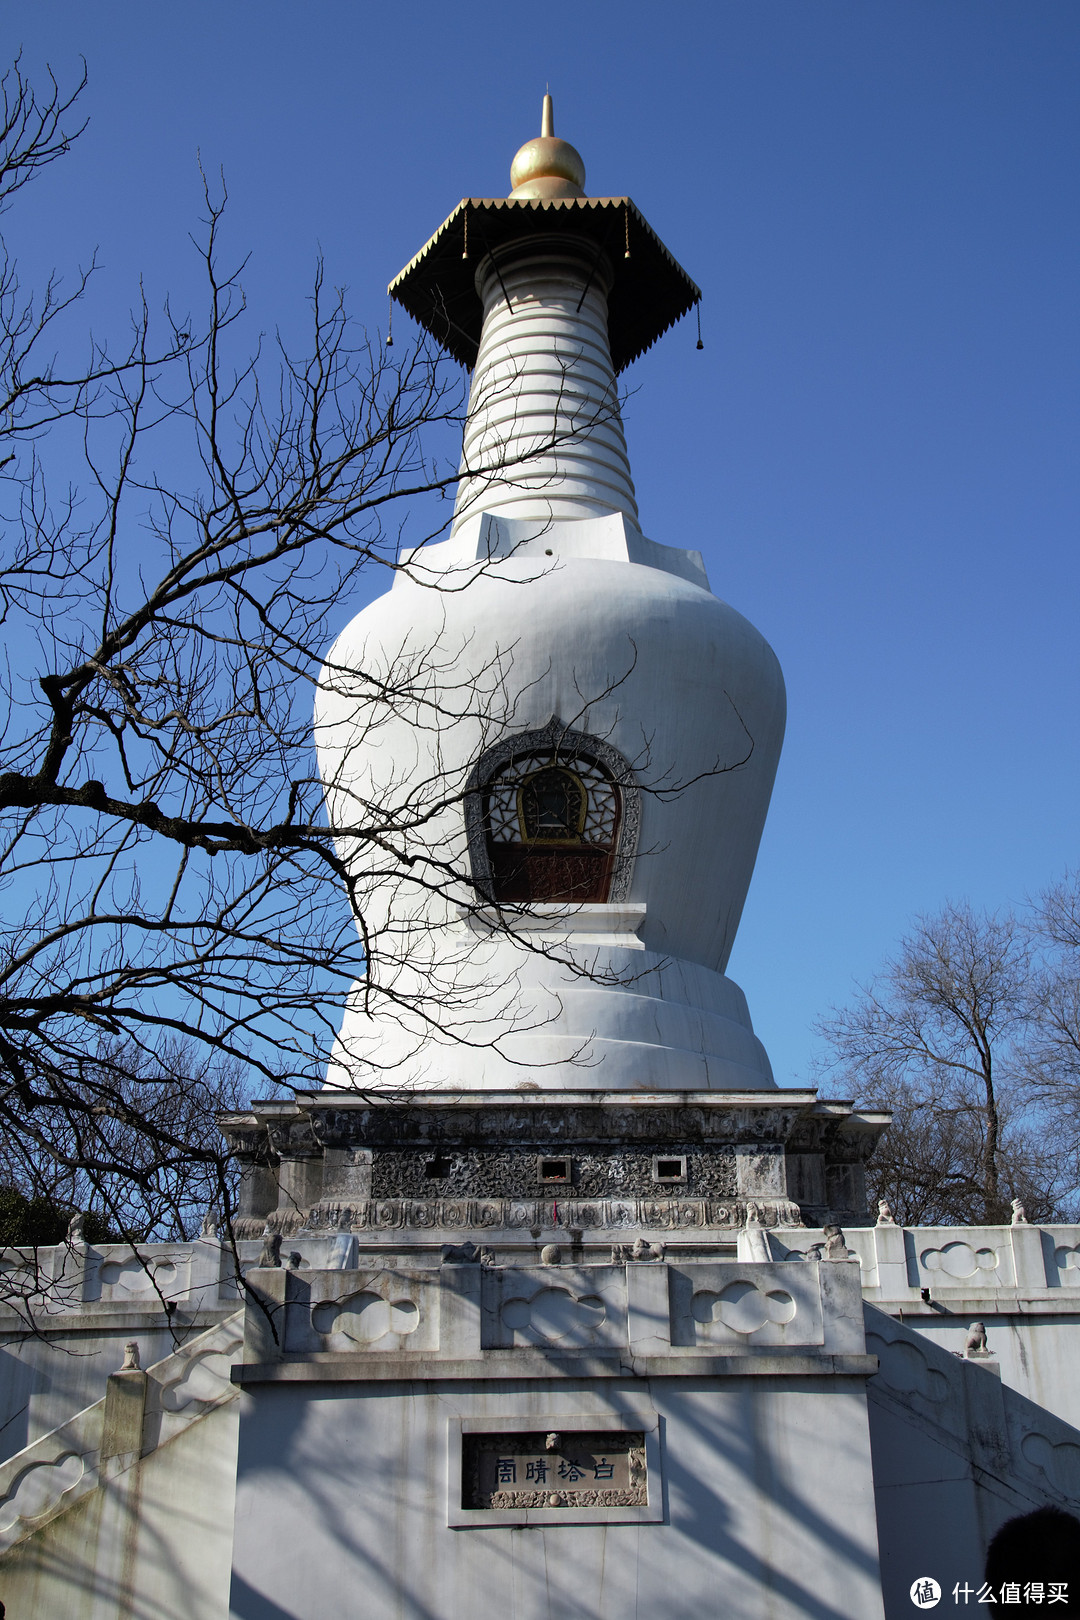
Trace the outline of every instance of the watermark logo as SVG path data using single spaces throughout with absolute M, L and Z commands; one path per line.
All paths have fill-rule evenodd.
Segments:
M 979 1605 L 1043 1605 L 1068 1604 L 1068 1582 L 1052 1582 L 1033 1581 L 1024 1583 L 1016 1582 L 1004 1582 L 996 1592 L 986 1581 L 977 1588 L 967 1582 L 955 1583 L 952 1594 L 954 1603 L 960 1606 L 966 1606 L 972 1601 Z
M 953 1605 L 960 1607 L 987 1605 L 994 1607 L 1016 1605 L 1023 1607 L 1069 1605 L 1069 1583 L 1036 1581 L 1022 1582 L 1005 1582 L 995 1589 L 985 1582 L 977 1586 L 965 1581 L 955 1583 L 951 1593 Z M 933 1577 L 925 1576 L 915 1580 L 909 1588 L 910 1601 L 917 1610 L 928 1610 L 937 1607 L 943 1596 L 940 1584 Z

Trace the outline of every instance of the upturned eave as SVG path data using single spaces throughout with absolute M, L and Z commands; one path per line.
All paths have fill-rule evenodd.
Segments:
M 614 276 L 608 300 L 610 342 L 615 372 L 619 372 L 645 352 L 701 299 L 700 291 L 628 197 L 463 199 L 414 258 L 389 284 L 388 294 L 460 363 L 471 370 L 477 358 L 483 311 L 474 281 L 479 264 L 531 234 L 549 235 L 553 230 L 589 244 L 598 258 L 605 256 Z

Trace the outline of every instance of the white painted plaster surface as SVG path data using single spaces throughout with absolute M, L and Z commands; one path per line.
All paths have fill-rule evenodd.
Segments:
M 990 1353 L 999 1365 L 1002 1382 L 1080 1431 L 1080 1380 L 1076 1377 L 1080 1356 L 1080 1301 L 1075 1301 L 1076 1308 L 1058 1316 L 1040 1313 L 1032 1301 L 1025 1302 L 1019 1309 L 996 1314 L 987 1309 L 985 1300 L 953 1301 L 948 1316 L 929 1314 L 905 1318 L 918 1333 L 948 1351 L 962 1356 L 970 1322 L 984 1320 Z
M 420 1357 L 406 1348 L 292 1357 L 293 1316 L 320 1315 L 329 1274 L 304 1278 L 261 1269 L 248 1278 L 271 1312 L 277 1338 L 254 1301 L 249 1309 L 237 1504 L 233 1615 L 244 1620 L 313 1619 L 331 1611 L 339 1593 L 363 1589 L 368 1620 L 455 1620 L 479 1604 L 512 1620 L 638 1620 L 698 1616 L 723 1590 L 730 1620 L 795 1620 L 796 1616 L 879 1618 L 869 1446 L 863 1380 L 866 1363 L 857 1267 L 847 1265 L 702 1263 L 673 1267 L 656 1261 L 618 1265 L 510 1267 L 452 1264 L 433 1271 L 416 1296 L 431 1311 L 438 1290 L 439 1346 Z M 508 1521 L 460 1512 L 460 1479 L 452 1475 L 455 1433 L 606 1425 L 617 1419 L 651 1433 L 647 1524 L 618 1506 L 566 1512 L 538 1507 L 525 1534 Z M 405 1285 L 398 1274 L 386 1280 L 387 1296 Z M 338 1276 L 332 1286 L 347 1296 L 352 1283 Z
M 32 1615 L 51 1620 L 226 1620 L 228 1605 L 238 1414 L 235 1400 L 194 1424 L 138 1464 L 87 1495 L 0 1560 L 0 1592 L 12 1620 Z
M 394 590 L 355 618 L 329 654 L 315 731 L 333 816 L 345 826 L 361 801 L 400 805 L 403 814 L 430 816 L 418 837 L 436 863 L 468 871 L 462 796 L 474 760 L 500 736 L 543 727 L 553 714 L 614 746 L 629 760 L 644 791 L 640 839 L 629 900 L 646 910 L 626 945 L 568 940 L 537 949 L 534 940 L 488 934 L 463 922 L 460 909 L 477 901 L 468 883 L 436 897 L 410 886 L 406 869 L 370 884 L 364 875 L 386 856 L 343 846 L 361 881 L 376 960 L 374 1013 L 364 1011 L 362 984 L 344 1022 L 329 1079 L 490 1089 L 530 1082 L 544 1089 L 757 1089 L 774 1085 L 767 1057 L 754 1035 L 742 992 L 723 976 L 754 863 L 783 735 L 784 695 L 779 666 L 763 638 L 740 615 L 692 580 L 684 552 L 662 567 L 664 548 L 653 546 L 647 563 L 632 561 L 634 532 L 620 516 L 556 524 L 493 562 L 476 561 L 478 545 L 490 549 L 492 522 L 478 518 L 423 559 L 424 580 L 454 584 L 449 591 L 400 576 Z M 419 664 L 428 667 L 417 702 L 382 714 L 373 681 Z M 434 1022 L 377 998 L 380 972 L 395 996 L 418 999 Z M 443 707 L 436 728 L 429 709 L 436 696 Z
M 29 1331 L 17 1312 L 0 1309 L 0 1462 L 53 1430 L 102 1397 L 107 1377 L 122 1365 L 125 1345 L 132 1340 L 138 1343 L 143 1368 L 157 1362 L 235 1311 L 238 1303 L 227 1282 L 228 1264 L 218 1243 L 201 1240 L 186 1244 L 150 1244 L 139 1246 L 146 1266 L 135 1260 L 130 1246 L 122 1244 L 38 1249 L 36 1262 L 47 1290 L 35 1307 L 48 1330 L 44 1335 Z M 2 1250 L 4 1265 L 15 1268 L 25 1251 Z M 176 1307 L 172 1324 L 164 1312 L 165 1301 Z
M 768 1060 L 752 1029 L 741 993 L 723 977 L 753 867 L 782 740 L 785 692 L 776 659 L 758 631 L 710 592 L 697 550 L 665 547 L 641 535 L 606 327 L 610 268 L 603 253 L 578 248 L 555 233 L 503 245 L 497 265 L 483 255 L 475 278 L 485 315 L 470 397 L 451 540 L 413 555 L 391 591 L 353 619 L 328 655 L 316 709 L 316 736 L 331 815 L 338 826 L 366 820 L 374 804 L 385 814 L 388 836 L 375 844 L 343 841 L 342 853 L 356 877 L 370 967 L 346 1011 L 327 1084 L 574 1088 L 582 1083 L 614 1089 L 753 1089 L 773 1086 Z M 468 876 L 462 797 L 470 771 L 486 748 L 512 734 L 543 728 L 553 716 L 621 752 L 643 793 L 644 810 L 629 900 L 645 909 L 639 925 L 566 929 L 554 943 L 518 928 L 494 937 L 460 915 L 479 898 Z
M 865 1399 L 860 1388 L 839 1379 L 826 1390 L 738 1380 L 564 1380 L 544 1384 L 329 1386 L 317 1393 L 276 1385 L 247 1398 L 239 1465 L 233 1609 L 234 1620 L 319 1620 L 338 1611 L 342 1592 L 363 1592 L 366 1620 L 457 1620 L 478 1610 L 516 1620 L 698 1620 L 723 1598 L 725 1620 L 832 1620 L 838 1615 L 881 1620 Z M 501 1416 L 605 1415 L 637 1408 L 657 1415 L 662 1433 L 665 1523 L 451 1529 L 446 1523 L 447 1418 L 485 1419 L 497 1432 Z
M 884 1559 L 886 1620 L 907 1616 L 909 1581 L 924 1573 L 950 1584 L 978 1573 L 987 1538 L 1005 1518 L 1050 1500 L 1080 1512 L 1080 1432 L 1069 1425 L 1080 1312 L 1072 1253 L 1080 1251 L 1080 1227 L 846 1231 L 863 1264 L 783 1259 L 822 1237 L 809 1229 L 768 1230 L 769 1263 L 705 1261 L 604 1266 L 383 1268 L 361 1272 L 259 1272 L 297 1314 L 283 1321 L 287 1382 L 261 1383 L 219 1408 L 225 1362 L 157 1367 L 146 1433 L 152 1452 L 96 1490 L 94 1413 L 26 1460 L 55 1466 L 61 1512 L 0 1562 L 0 1590 L 9 1611 L 74 1620 L 111 1620 L 126 1612 L 147 1620 L 308 1620 L 339 1612 L 342 1592 L 363 1592 L 369 1620 L 456 1620 L 482 1600 L 513 1620 L 694 1619 L 723 1591 L 726 1620 L 875 1619 L 873 1491 Z M 497 1428 L 554 1413 L 581 1419 L 635 1411 L 658 1420 L 664 1517 L 659 1523 L 450 1528 L 447 1523 L 447 1420 Z M 978 1296 L 958 1287 L 934 1313 L 900 1271 L 919 1279 L 922 1253 L 940 1247 L 943 1230 L 951 1241 L 1008 1252 L 1017 1284 Z M 235 1427 L 244 1404 L 234 1608 L 227 1608 Z M 973 1364 L 957 1357 L 970 1316 L 985 1319 L 993 1361 Z M 868 1383 L 835 1370 L 866 1344 L 883 1362 Z M 868 1316 L 868 1343 L 859 1317 L 859 1269 L 867 1295 L 878 1296 L 889 1279 L 894 1297 Z M 359 1300 L 367 1294 L 386 1302 L 386 1333 L 370 1337 Z M 101 1304 L 87 1301 L 64 1312 L 67 1333 L 96 1321 Z M 83 1447 L 90 1460 L 86 1478 L 70 1483 L 64 1470 Z M 270 1332 L 248 1360 L 283 1354 Z M 182 1427 L 188 1396 L 211 1407 Z M 20 1494 L 17 1466 L 0 1494 Z
M 1023 1225 L 992 1227 L 903 1228 L 896 1225 L 846 1229 L 846 1244 L 859 1254 L 864 1298 L 946 1351 L 962 1357 L 971 1323 L 984 1321 L 991 1354 L 1005 1385 L 1080 1430 L 1080 1387 L 1074 1374 L 1080 1352 L 1080 1273 L 1072 1257 L 1080 1253 L 1080 1227 Z M 775 1257 L 804 1252 L 824 1236 L 818 1229 L 781 1230 L 769 1235 Z
M 912 1613 L 908 1591 L 914 1579 L 930 1574 L 940 1583 L 950 1602 L 955 1583 L 980 1585 L 987 1542 L 1004 1521 L 1050 1503 L 1075 1514 L 1080 1510 L 1080 1433 L 1003 1383 L 996 1360 L 968 1361 L 946 1352 L 920 1332 L 870 1307 L 866 1312 L 868 1348 L 880 1357 L 880 1372 L 867 1383 L 886 1615 L 893 1620 Z M 995 1324 L 987 1323 L 992 1347 Z

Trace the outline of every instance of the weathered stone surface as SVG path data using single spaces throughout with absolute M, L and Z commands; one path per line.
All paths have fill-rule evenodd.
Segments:
M 648 1148 L 619 1147 L 571 1149 L 571 1182 L 562 1189 L 545 1187 L 540 1174 L 541 1154 L 528 1144 L 478 1149 L 444 1148 L 428 1153 L 407 1150 L 375 1149 L 372 1160 L 371 1189 L 372 1197 L 413 1196 L 429 1200 L 436 1191 L 450 1197 L 459 1192 L 478 1197 L 535 1197 L 552 1192 L 581 1199 L 656 1195 L 657 1183 L 652 1167 L 655 1153 Z M 691 1144 L 679 1140 L 663 1144 L 663 1151 L 687 1158 L 686 1185 L 666 1190 L 666 1196 L 734 1197 L 738 1189 L 734 1144 L 722 1143 L 709 1152 L 695 1151 Z
M 812 1093 L 757 1099 L 701 1093 L 678 1104 L 659 1096 L 572 1098 L 527 1093 L 475 1096 L 426 1093 L 379 1103 L 323 1093 L 288 1103 L 257 1104 L 249 1115 L 228 1117 L 221 1125 L 247 1164 L 250 1193 L 242 1210 L 240 1230 L 245 1238 L 261 1234 L 264 1224 L 289 1236 L 300 1231 L 522 1231 L 562 1224 L 589 1232 L 635 1228 L 732 1230 L 745 1224 L 749 1203 L 759 1204 L 764 1225 L 867 1221 L 863 1162 L 883 1123 L 857 1113 L 847 1104 L 819 1104 Z M 565 1160 L 566 1180 L 545 1175 L 544 1158 Z M 281 1180 L 275 1209 L 267 1209 L 267 1176 Z M 661 1175 L 659 1165 L 665 1158 L 679 1161 L 679 1175 Z M 789 1143 L 798 1141 L 800 1150 L 789 1159 Z

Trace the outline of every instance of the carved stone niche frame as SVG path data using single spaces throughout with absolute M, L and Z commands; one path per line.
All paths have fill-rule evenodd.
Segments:
M 669 1153 L 653 1153 L 651 1167 L 652 1182 L 663 1185 L 686 1186 L 688 1182 L 688 1158 L 687 1154 Z
M 555 714 L 541 728 L 508 735 L 484 751 L 473 767 L 465 785 L 464 812 L 473 885 L 484 904 L 494 904 L 494 880 L 488 848 L 484 800 L 486 787 L 517 755 L 550 750 L 568 763 L 581 756 L 593 759 L 605 768 L 621 794 L 620 817 L 607 903 L 617 904 L 629 898 L 640 831 L 642 794 L 629 763 L 612 745 L 594 736 L 571 729 Z
M 492 1412 L 483 1417 L 450 1416 L 447 1420 L 447 1525 L 452 1529 L 513 1527 L 517 1526 L 663 1522 L 665 1518 L 665 1492 L 662 1470 L 661 1419 L 652 1408 L 633 1409 L 629 1406 L 624 1410 L 597 1413 L 508 1415 Z M 639 1505 L 587 1506 L 567 1504 L 554 1507 L 467 1508 L 463 1506 L 463 1435 L 505 1436 L 510 1443 L 515 1435 L 529 1435 L 541 1431 L 561 1434 L 609 1432 L 615 1434 L 631 1433 L 644 1435 L 646 1502 Z

